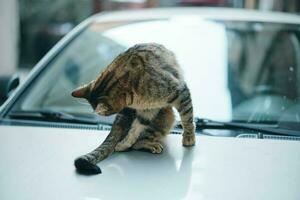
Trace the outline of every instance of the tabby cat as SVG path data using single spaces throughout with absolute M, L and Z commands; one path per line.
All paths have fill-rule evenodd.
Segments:
M 180 114 L 181 122 L 184 131 L 182 142 L 184 146 L 193 146 L 195 143 L 195 126 L 193 120 L 193 108 L 189 90 L 184 80 L 179 66 L 173 53 L 160 44 L 152 43 L 146 43 L 142 44 L 137 44 L 115 58 L 107 67 L 96 79 L 72 92 L 72 96 L 74 97 L 87 99 L 97 114 L 106 116 L 118 113 L 113 125 L 110 133 L 102 144 L 92 152 L 80 157 L 75 160 L 75 165 L 78 170 L 89 173 L 101 173 L 100 169 L 95 164 L 99 162 L 115 151 L 125 151 L 130 148 L 147 150 L 153 153 L 161 153 L 163 149 L 161 139 L 168 134 L 174 122 L 174 115 L 172 107 L 175 107 Z

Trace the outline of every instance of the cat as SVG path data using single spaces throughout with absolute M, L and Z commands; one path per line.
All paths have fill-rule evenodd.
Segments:
M 82 156 L 75 160 L 75 166 L 79 170 L 95 173 L 101 173 L 100 168 L 95 165 L 115 151 L 125 151 L 131 148 L 138 150 L 140 149 L 147 150 L 153 153 L 161 153 L 163 150 L 161 139 L 168 134 L 172 127 L 175 119 L 172 107 L 175 107 L 179 113 L 183 130 L 183 137 L 182 142 L 183 146 L 191 146 L 195 145 L 195 125 L 193 121 L 193 107 L 190 92 L 183 78 L 182 72 L 176 59 L 174 53 L 169 50 L 162 45 L 154 43 L 142 43 L 134 46 L 117 56 L 104 70 L 96 79 L 85 85 L 78 88 L 71 93 L 73 97 L 87 99 L 97 114 L 107 116 L 118 113 L 110 131 L 106 139 L 100 146 L 90 153 Z

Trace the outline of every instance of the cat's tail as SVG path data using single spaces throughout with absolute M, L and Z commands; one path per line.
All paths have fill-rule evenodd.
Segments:
M 109 134 L 101 145 L 91 152 L 75 159 L 74 164 L 78 172 L 82 174 L 97 174 L 101 173 L 101 170 L 96 164 L 101 161 L 108 157 L 108 156 L 114 152 L 115 147 L 120 140 L 124 138 L 124 137 L 128 132 L 135 117 L 135 110 L 129 108 L 125 108 L 117 115 L 115 120 L 112 126 L 112 128 Z

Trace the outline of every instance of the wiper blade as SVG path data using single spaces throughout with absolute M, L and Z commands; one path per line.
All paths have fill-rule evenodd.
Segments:
M 300 136 L 300 131 L 296 130 L 292 130 L 284 128 L 282 128 L 276 124 L 275 125 L 261 126 L 260 126 L 256 124 L 251 124 L 239 122 L 221 122 L 208 119 L 200 118 L 196 118 L 195 121 L 197 130 L 212 129 L 226 129 L 233 130 L 231 129 L 240 130 L 246 130 L 255 131 L 261 133 L 261 134 L 266 133 L 279 135 L 296 136 Z
M 8 117 L 15 119 L 38 119 L 54 121 L 61 122 L 69 122 L 78 123 L 93 124 L 97 124 L 102 123 L 100 120 L 94 117 L 85 117 L 77 116 L 67 113 L 59 111 L 51 110 L 36 110 L 32 111 L 15 111 L 10 113 Z

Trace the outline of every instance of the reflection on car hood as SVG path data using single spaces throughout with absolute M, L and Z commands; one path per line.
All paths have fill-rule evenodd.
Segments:
M 69 129 L 26 127 L 0 126 L 0 155 L 1 159 L 0 170 L 0 199 L 79 199 L 83 200 L 122 199 L 203 199 L 207 200 L 260 199 L 290 199 L 300 199 L 299 187 L 300 183 L 300 147 L 299 142 L 234 138 L 198 136 L 196 147 L 188 148 L 181 147 L 181 135 L 169 135 L 165 141 L 165 148 L 162 155 L 153 155 L 149 153 L 132 151 L 123 153 L 116 153 L 99 164 L 102 170 L 102 174 L 94 176 L 85 176 L 77 174 L 73 165 L 74 158 L 91 150 L 104 140 L 108 132 L 100 131 Z

